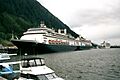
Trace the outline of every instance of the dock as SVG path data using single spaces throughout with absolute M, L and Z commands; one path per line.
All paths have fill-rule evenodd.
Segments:
M 0 76 L 0 80 L 8 80 L 4 78 Z

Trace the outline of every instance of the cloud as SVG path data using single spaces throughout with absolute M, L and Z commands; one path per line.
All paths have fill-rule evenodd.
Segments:
M 120 32 L 120 30 L 119 32 L 120 28 L 119 25 L 110 25 L 106 24 L 108 25 L 104 24 L 100 24 L 96 25 L 86 25 L 79 27 L 74 27 L 73 30 L 77 32 L 75 33 L 77 33 L 88 39 L 92 40 L 94 42 L 101 43 L 103 41 L 110 41 L 112 45 L 113 44 L 117 44 L 120 43 L 120 42 L 119 39 L 120 41 L 120 34 L 119 36 Z M 119 42 L 114 42 L 117 41 L 119 41 Z M 115 40 L 115 41 L 111 41 L 114 40 Z
M 82 35 L 88 39 L 94 40 L 95 42 L 104 41 L 104 40 L 109 41 L 113 44 L 120 44 L 120 34 L 119 36 L 120 32 L 120 6 L 117 4 L 120 3 L 120 1 L 117 3 L 111 3 L 111 5 L 107 6 L 109 5 L 105 6 L 105 4 L 102 10 L 102 7 L 97 9 L 98 8 L 90 8 L 83 10 L 78 10 L 75 15 L 72 16 L 73 21 L 71 20 L 72 21 L 68 23 L 73 27 L 70 28 L 74 29 L 75 33 L 76 31 L 77 33 Z
M 104 40 L 109 40 L 113 43 L 115 43 L 116 40 L 120 45 L 119 39 L 120 40 L 120 21 L 120 0 L 37 0 L 41 3 L 51 12 L 57 17 L 70 27 L 73 30 L 79 34 L 80 34 L 88 39 L 90 39 L 98 42 Z

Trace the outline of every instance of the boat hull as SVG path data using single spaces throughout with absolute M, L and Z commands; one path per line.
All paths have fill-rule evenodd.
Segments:
M 38 54 L 49 53 L 60 52 L 73 51 L 86 49 L 90 49 L 92 47 L 88 46 L 75 46 L 65 45 L 61 45 L 53 44 L 55 45 L 50 44 L 38 43 L 33 41 L 19 40 L 11 40 L 12 43 L 18 47 L 18 50 L 19 54 L 26 54 L 24 53 L 31 54 Z

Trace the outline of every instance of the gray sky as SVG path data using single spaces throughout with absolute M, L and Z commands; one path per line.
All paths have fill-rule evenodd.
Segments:
M 42 5 L 48 9 L 51 13 L 57 17 L 66 24 L 73 30 L 77 33 L 82 35 L 84 37 L 91 40 L 96 43 L 100 44 L 104 40 L 111 43 L 112 44 L 116 45 L 120 45 L 120 0 L 38 0 Z

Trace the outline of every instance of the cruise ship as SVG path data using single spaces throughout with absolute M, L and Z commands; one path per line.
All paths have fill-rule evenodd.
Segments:
M 90 40 L 87 40 L 81 37 L 75 38 L 71 35 L 67 33 L 67 29 L 58 29 L 57 31 L 53 29 L 49 28 L 43 23 L 42 22 L 38 28 L 30 28 L 25 32 L 24 32 L 22 37 L 19 39 L 12 39 L 11 42 L 18 47 L 19 51 L 19 52 L 24 53 L 30 54 L 31 53 L 42 53 L 40 54 L 44 53 L 59 52 L 68 51 L 72 51 L 84 49 L 89 49 L 93 46 L 92 45 Z
M 101 48 L 110 48 L 111 47 L 110 43 L 109 43 L 105 41 L 104 40 L 102 44 L 101 42 Z

